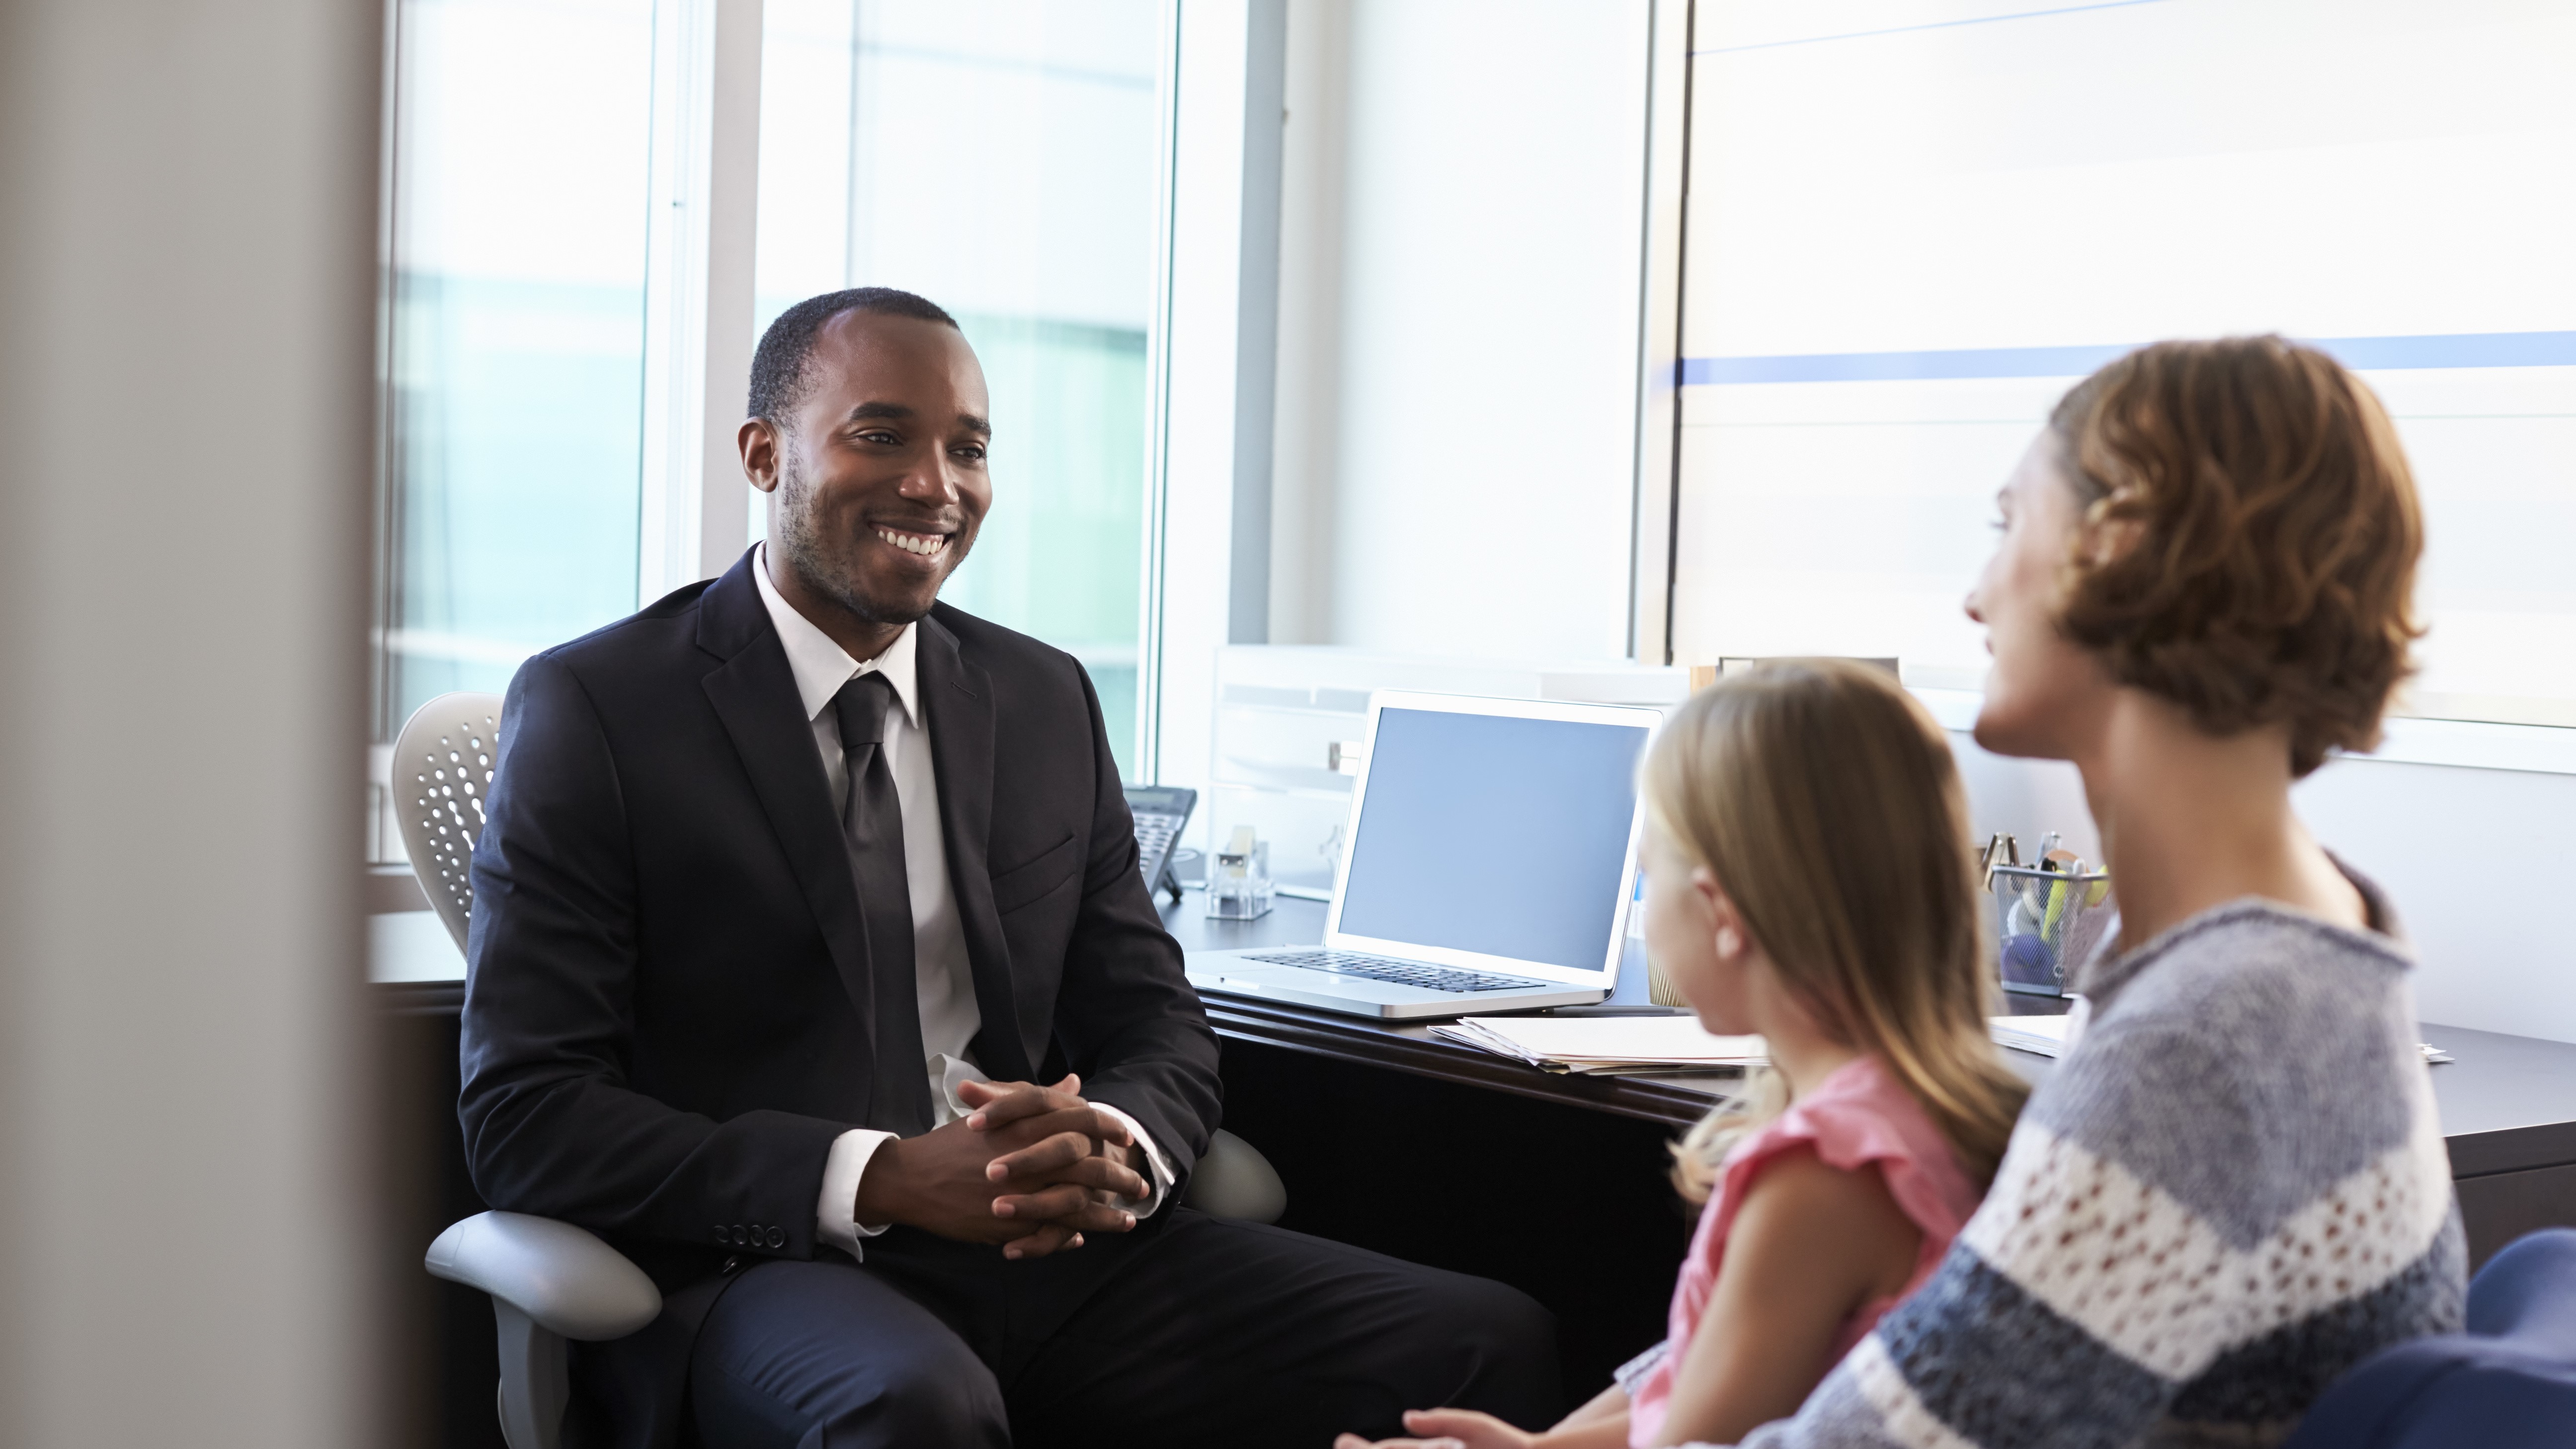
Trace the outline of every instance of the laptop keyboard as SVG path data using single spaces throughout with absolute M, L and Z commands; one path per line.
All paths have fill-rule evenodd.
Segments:
M 1543 987 L 1552 984 L 1525 979 L 1437 967 L 1366 954 L 1326 950 L 1304 950 L 1247 956 L 1252 961 L 1321 970 L 1396 984 L 1450 992 L 1468 993 Z

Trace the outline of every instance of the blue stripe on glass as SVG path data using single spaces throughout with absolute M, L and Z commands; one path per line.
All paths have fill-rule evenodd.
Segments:
M 2139 344 L 1686 358 L 1681 365 L 1682 385 L 2083 376 Z M 2358 370 L 2560 366 L 2576 365 L 2576 331 L 2551 331 L 2312 339 L 2302 339 Z
M 1847 32 L 1774 41 L 1705 48 L 1691 52 L 1694 56 L 1733 53 L 1887 35 L 1979 25 L 2157 3 L 2162 0 L 2097 0 L 2097 3 L 2080 4 L 2001 15 L 1985 16 L 1853 32 Z

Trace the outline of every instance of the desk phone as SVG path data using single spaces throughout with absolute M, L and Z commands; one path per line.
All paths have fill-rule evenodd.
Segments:
M 1167 890 L 1176 904 L 1182 891 L 1171 869 L 1171 858 L 1179 836 L 1195 805 L 1196 791 L 1191 788 L 1126 785 L 1125 797 L 1131 811 L 1140 855 L 1140 868 L 1150 891 Z

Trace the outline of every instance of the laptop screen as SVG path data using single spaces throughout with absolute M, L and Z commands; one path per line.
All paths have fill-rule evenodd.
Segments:
M 1604 970 L 1635 811 L 1634 771 L 1649 734 L 1647 727 L 1389 707 L 1381 709 L 1343 892 L 1339 930 L 1345 934 L 1502 956 L 1586 971 Z

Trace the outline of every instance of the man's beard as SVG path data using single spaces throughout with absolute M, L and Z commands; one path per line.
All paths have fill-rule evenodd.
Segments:
M 857 618 L 869 624 L 898 627 L 916 622 L 928 609 L 911 610 L 904 604 L 889 606 L 870 600 L 861 591 L 857 568 L 835 556 L 826 537 L 814 526 L 810 506 L 812 490 L 803 475 L 801 459 L 792 448 L 783 448 L 776 530 L 770 541 L 805 586 L 831 599 Z

